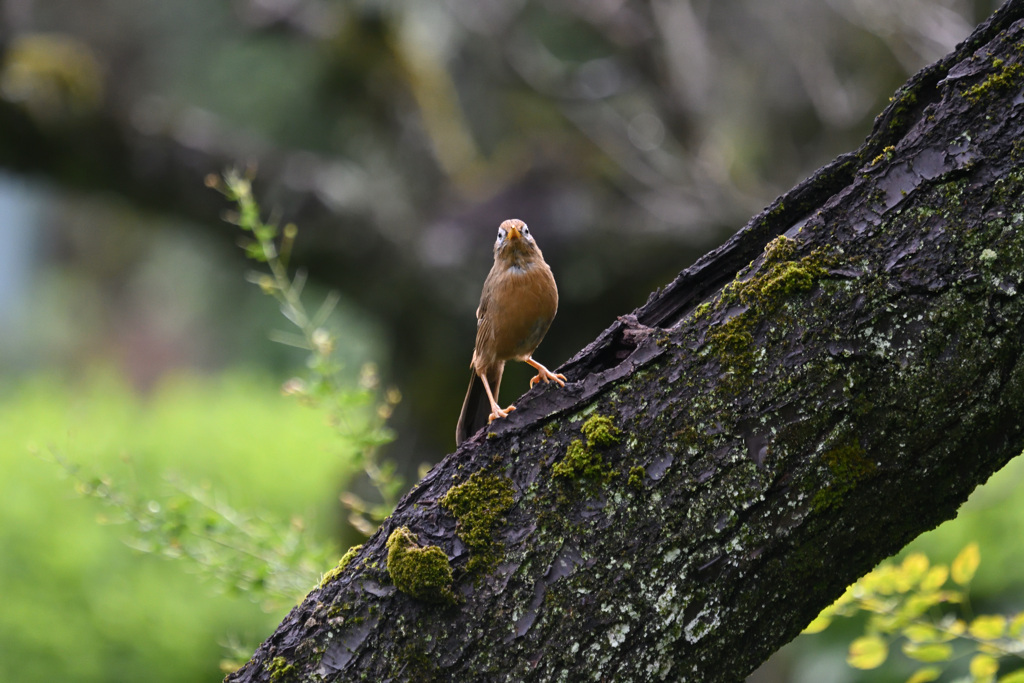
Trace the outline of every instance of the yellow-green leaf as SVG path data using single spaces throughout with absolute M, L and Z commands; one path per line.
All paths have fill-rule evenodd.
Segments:
M 926 624 L 911 624 L 903 629 L 903 635 L 911 641 L 917 643 L 940 641 L 939 631 L 933 626 Z
M 1024 669 L 1018 669 L 1018 670 L 1002 676 L 998 679 L 998 683 L 1024 683 Z
M 1010 622 L 1008 628 L 1008 634 L 1012 637 L 1020 637 L 1024 631 L 1024 612 L 1021 612 L 1014 617 Z
M 876 635 L 858 637 L 850 645 L 847 660 L 848 664 L 855 668 L 867 670 L 876 668 L 884 662 L 888 655 L 888 644 L 882 639 Z
M 998 662 L 994 657 L 984 654 L 978 654 L 971 659 L 970 666 L 970 670 L 971 674 L 976 680 L 992 678 L 998 670 L 999 666 Z
M 904 578 L 910 585 L 916 585 L 926 573 L 929 568 L 929 561 L 926 555 L 922 553 L 912 553 L 903 560 L 901 567 Z
M 863 610 L 879 614 L 886 614 L 890 613 L 895 603 L 893 600 L 877 598 L 865 598 L 861 600 L 861 606 Z
M 949 575 L 949 571 L 947 567 L 939 565 L 931 568 L 927 573 L 921 583 L 921 589 L 924 591 L 936 591 L 944 585 Z
M 906 683 L 929 683 L 938 679 L 942 675 L 942 670 L 937 667 L 925 667 L 915 672 L 911 677 L 907 679 Z
M 948 633 L 954 636 L 959 636 L 966 632 L 966 622 L 960 619 L 956 619 L 946 627 Z
M 806 626 L 802 633 L 805 634 L 813 634 L 818 633 L 826 629 L 831 624 L 832 620 L 831 614 L 827 614 L 828 610 L 827 608 Z
M 833 604 L 833 606 L 837 611 L 854 602 L 857 589 L 857 584 L 851 584 L 839 598 Z
M 983 640 L 994 640 L 1000 638 L 1005 634 L 1007 625 L 1006 618 L 1001 615 L 983 615 L 974 619 L 968 627 L 969 633 L 976 638 Z
M 898 568 L 888 563 L 881 565 L 863 578 L 861 580 L 868 589 L 883 595 L 890 595 L 900 591 L 899 585 L 901 581 L 901 576 Z
M 909 657 L 918 661 L 927 662 L 936 662 L 947 661 L 952 658 L 953 650 L 952 645 L 946 644 L 934 643 L 924 644 L 908 643 L 903 644 L 902 651 Z
M 972 542 L 962 549 L 951 565 L 951 574 L 953 579 L 957 584 L 964 585 L 968 584 L 972 579 L 980 563 L 980 553 L 978 544 Z
M 909 595 L 900 608 L 900 612 L 906 619 L 913 619 L 923 614 L 936 605 L 942 602 L 959 602 L 961 598 L 959 594 L 949 591 L 920 592 Z
M 886 634 L 901 630 L 908 622 L 897 615 L 889 614 L 873 614 L 869 617 L 867 632 L 874 633 L 884 633 Z

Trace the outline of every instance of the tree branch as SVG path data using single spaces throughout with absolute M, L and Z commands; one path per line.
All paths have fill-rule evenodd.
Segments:
M 951 517 L 972 489 L 1024 448 L 1024 304 L 1019 293 L 1024 266 L 1024 172 L 1022 140 L 1024 1 L 1011 0 L 951 55 L 921 72 L 900 89 L 861 148 L 834 161 L 777 201 L 722 247 L 705 257 L 633 314 L 620 319 L 562 368 L 568 386 L 530 391 L 513 414 L 467 442 L 426 476 L 338 576 L 312 592 L 229 681 L 312 680 L 739 680 L 799 631 L 849 583 L 918 534 Z M 450 559 L 450 580 L 436 551 L 416 548 L 438 547 Z

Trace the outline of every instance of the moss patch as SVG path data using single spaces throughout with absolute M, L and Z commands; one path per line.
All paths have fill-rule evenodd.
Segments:
M 265 669 L 269 676 L 271 681 L 275 683 L 282 683 L 295 677 L 296 672 L 296 668 L 294 664 L 289 664 L 287 660 L 282 656 L 278 656 L 266 663 Z
M 996 70 L 983 81 L 965 90 L 963 94 L 972 104 L 976 104 L 990 92 L 1007 90 L 1019 86 L 1024 75 L 1024 64 L 1016 63 L 1007 64 L 1001 59 L 993 59 L 993 66 Z
M 832 483 L 827 487 L 818 491 L 813 498 L 812 505 L 815 509 L 828 508 L 840 502 L 843 496 L 862 480 L 868 478 L 876 472 L 877 468 L 876 464 L 867 458 L 864 450 L 858 441 L 855 440 L 825 452 L 822 456 L 822 461 L 828 468 L 832 477 Z
M 582 440 L 576 439 L 570 442 L 565 456 L 559 462 L 554 464 L 552 471 L 555 478 L 565 478 L 569 479 L 582 478 L 593 480 L 605 479 L 607 473 L 602 456 L 598 453 L 586 448 Z
M 515 503 L 513 484 L 506 478 L 477 471 L 465 482 L 450 489 L 440 501 L 441 505 L 451 512 L 457 522 L 456 533 L 470 549 L 471 557 L 467 564 L 467 572 L 487 572 L 493 569 L 502 556 L 503 547 L 494 540 L 494 529 L 504 521 L 504 515 Z
M 754 365 L 753 332 L 757 322 L 775 313 L 788 298 L 811 289 L 817 280 L 826 274 L 824 255 L 819 249 L 800 259 L 794 260 L 799 241 L 779 235 L 765 247 L 759 275 L 743 279 L 739 277 L 725 287 L 715 305 L 720 311 L 738 307 L 744 309 L 713 328 L 707 335 L 708 348 L 717 358 L 723 370 L 735 376 L 743 376 L 752 372 Z
M 349 548 L 344 554 L 336 566 L 324 574 L 318 588 L 322 588 L 335 579 L 341 574 L 354 558 L 363 545 L 356 545 Z
M 572 479 L 583 479 L 595 482 L 609 479 L 613 473 L 606 467 L 602 456 L 596 449 L 616 444 L 620 441 L 620 431 L 609 417 L 595 414 L 584 423 L 581 430 L 586 440 L 576 439 L 570 442 L 565 456 L 557 463 L 553 464 L 552 473 L 555 478 Z
M 745 313 L 736 316 L 716 327 L 708 334 L 708 341 L 711 349 L 717 358 L 723 370 L 735 374 L 746 374 L 752 371 L 754 366 L 753 349 L 753 337 L 751 331 L 753 327 L 753 316 Z
M 610 417 L 599 415 L 594 415 L 583 424 L 582 430 L 587 441 L 587 447 L 592 448 L 596 446 L 608 446 L 619 442 L 620 438 L 620 431 L 614 424 Z
M 637 465 L 631 468 L 629 473 L 628 484 L 632 487 L 638 489 L 643 489 L 645 480 L 646 472 L 645 467 Z
M 452 571 L 447 555 L 437 546 L 419 547 L 417 536 L 407 527 L 401 527 L 394 530 L 389 537 L 386 544 L 388 549 L 387 570 L 395 586 L 401 591 L 421 601 L 438 604 L 453 604 L 458 601 L 452 590 Z

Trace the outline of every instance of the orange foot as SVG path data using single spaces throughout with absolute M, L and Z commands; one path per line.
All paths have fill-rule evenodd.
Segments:
M 514 405 L 511 405 L 507 408 L 503 410 L 496 405 L 492 407 L 493 412 L 489 415 L 488 420 L 488 425 L 495 419 L 499 417 L 507 417 L 509 413 L 516 409 Z
M 548 383 L 554 380 L 560 387 L 564 387 L 565 383 L 565 376 L 561 374 L 556 374 L 549 371 L 546 367 L 535 361 L 531 358 L 526 358 L 526 362 L 537 370 L 539 373 L 530 380 L 530 386 L 531 388 L 541 381 Z

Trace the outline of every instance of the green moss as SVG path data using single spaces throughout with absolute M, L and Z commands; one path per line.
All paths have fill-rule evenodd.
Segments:
M 610 417 L 594 414 L 580 427 L 586 441 L 575 439 L 571 441 L 563 458 L 552 466 L 553 477 L 570 480 L 583 479 L 595 482 L 608 480 L 612 474 L 611 470 L 605 466 L 603 456 L 595 449 L 616 444 L 621 440 L 621 432 L 614 424 Z
M 417 639 L 413 639 L 410 643 L 402 647 L 394 659 L 392 672 L 395 679 L 415 681 L 419 683 L 432 683 L 445 679 L 440 676 L 436 664 L 423 649 L 423 643 Z
M 439 604 L 453 604 L 458 601 L 452 590 L 452 571 L 447 555 L 437 546 L 419 547 L 417 536 L 407 527 L 401 527 L 394 530 L 389 537 L 386 544 L 388 550 L 387 563 L 387 570 L 395 586 L 401 591 L 421 601 Z
M 858 441 L 853 441 L 822 454 L 822 459 L 829 468 L 837 483 L 852 484 L 873 474 L 877 468 L 876 464 L 865 457 L 865 451 Z
M 812 508 L 819 509 L 830 507 L 842 501 L 844 495 L 848 492 L 859 482 L 873 475 L 877 469 L 877 465 L 866 457 L 864 449 L 856 439 L 826 452 L 822 455 L 822 462 L 828 467 L 833 482 L 827 487 L 818 491 L 812 500 Z
M 887 128 L 890 133 L 895 133 L 904 128 L 908 118 L 908 114 L 917 106 L 918 100 L 916 90 L 912 89 L 901 89 L 897 95 L 889 100 L 897 102 L 891 110 L 891 116 L 889 124 Z
M 645 468 L 639 465 L 631 468 L 629 473 L 628 484 L 637 489 L 643 489 L 645 480 L 646 472 Z
M 594 415 L 586 421 L 582 427 L 582 431 L 586 437 L 588 449 L 597 446 L 607 446 L 620 442 L 620 431 L 614 424 L 610 417 L 599 415 Z
M 818 251 L 798 260 L 780 260 L 771 253 L 766 253 L 765 263 L 767 267 L 763 273 L 744 281 L 735 282 L 734 293 L 742 304 L 768 310 L 778 306 L 783 298 L 811 289 L 815 281 L 825 274 L 822 254 Z M 796 245 L 783 250 L 791 255 Z
M 289 664 L 284 656 L 278 656 L 266 663 L 265 669 L 269 676 L 271 681 L 275 683 L 281 683 L 295 677 L 296 671 L 294 664 Z
M 879 162 L 884 159 L 890 161 L 894 158 L 895 154 L 895 146 L 890 145 L 883 148 L 882 152 L 872 160 L 871 165 L 874 166 Z
M 337 578 L 341 574 L 354 558 L 363 545 L 356 545 L 349 548 L 339 561 L 336 566 L 324 574 L 318 588 L 323 588 L 329 583 Z
M 1005 91 L 1019 86 L 1024 75 L 1024 64 L 1016 63 L 1007 64 L 1001 59 L 993 59 L 993 66 L 996 70 L 988 76 L 985 80 L 965 90 L 963 94 L 972 104 L 976 104 L 980 101 L 991 91 Z
M 441 505 L 451 512 L 457 521 L 456 532 L 471 551 L 471 557 L 467 565 L 467 572 L 489 572 L 501 558 L 503 547 L 494 540 L 494 529 L 505 520 L 503 516 L 515 503 L 514 490 L 510 480 L 503 477 L 476 472 L 465 482 L 450 489 L 440 501 Z
M 598 453 L 586 448 L 582 440 L 576 438 L 569 445 L 565 456 L 558 462 L 553 465 L 552 472 L 554 477 L 571 479 L 582 478 L 593 480 L 605 479 L 607 473 L 602 456 Z
M 754 317 L 744 312 L 715 327 L 707 336 L 707 340 L 712 351 L 718 359 L 723 370 L 736 374 L 746 374 L 752 371 L 754 366 L 753 351 L 753 337 L 751 333 Z
M 774 314 L 788 298 L 810 289 L 827 272 L 825 268 L 826 256 L 818 249 L 809 255 L 793 261 L 799 241 L 780 236 L 771 241 L 765 248 L 760 273 L 746 279 L 739 276 L 725 287 L 717 302 L 719 310 L 742 306 L 747 308 L 714 328 L 706 335 L 710 351 L 718 358 L 723 370 L 737 376 L 748 375 L 754 368 L 753 330 L 757 322 Z
M 768 243 L 763 250 L 764 260 L 765 264 L 768 265 L 791 260 L 795 254 L 796 249 L 799 241 L 788 238 L 784 235 L 779 235 Z

